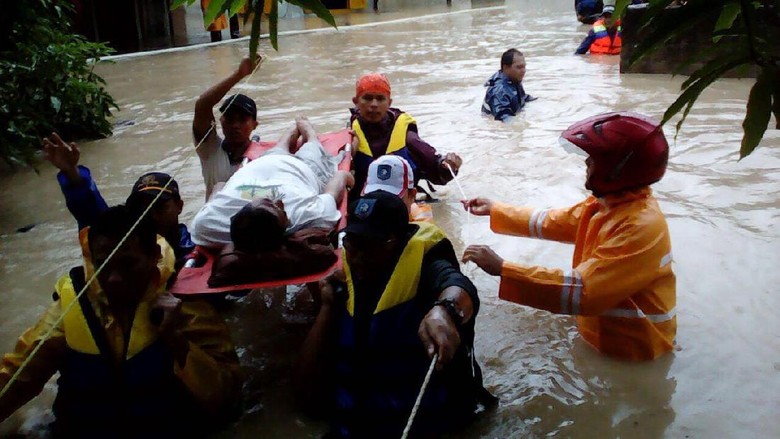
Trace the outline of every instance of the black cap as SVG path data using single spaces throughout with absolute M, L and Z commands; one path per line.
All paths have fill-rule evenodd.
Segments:
M 350 204 L 347 226 L 342 230 L 347 233 L 383 239 L 393 235 L 401 235 L 408 229 L 409 221 L 408 209 L 402 200 L 397 195 L 381 190 L 369 193 Z
M 228 111 L 233 111 L 237 110 L 245 113 L 251 116 L 255 121 L 257 117 L 257 110 L 255 101 L 249 97 L 243 94 L 235 94 L 225 99 L 222 105 L 220 106 L 219 111 L 224 114 Z
M 128 204 L 134 200 L 143 197 L 147 198 L 155 196 L 162 191 L 160 198 L 164 201 L 170 199 L 180 199 L 179 188 L 177 182 L 168 174 L 160 172 L 151 172 L 143 175 L 137 180 L 128 199 Z

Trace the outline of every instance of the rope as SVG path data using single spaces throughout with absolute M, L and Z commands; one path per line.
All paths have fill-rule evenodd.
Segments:
M 444 163 L 450 172 L 464 200 L 471 200 L 465 193 L 456 174 L 453 169 L 449 163 L 445 161 Z M 466 210 L 467 212 L 467 220 L 465 237 L 464 242 L 464 246 L 468 246 L 471 242 L 470 236 L 471 230 L 471 216 L 470 206 L 467 206 Z
M 146 216 L 164 192 L 167 190 L 173 179 L 169 179 L 166 183 L 132 226 L 130 229 L 86 283 L 76 296 L 74 301 L 70 303 L 43 336 L 27 357 L 22 363 L 6 384 L 0 391 L 0 399 L 4 396 L 19 377 L 21 373 L 49 338 L 53 332 L 60 324 L 64 318 L 77 302 L 80 297 L 84 294 L 92 283 L 118 250 L 125 242 L 138 225 Z M 181 170 L 184 166 L 191 153 L 197 150 L 210 133 L 216 127 L 214 122 L 200 141 L 188 154 L 182 162 Z M 248 82 L 259 68 L 265 58 L 263 55 L 260 60 L 251 73 L 243 82 Z M 235 95 L 230 102 L 232 105 Z
M 434 354 L 431 362 L 420 390 L 402 435 L 400 439 L 406 439 L 408 435 L 418 410 L 421 403 L 422 398 L 431 378 L 436 363 L 438 359 L 438 354 Z

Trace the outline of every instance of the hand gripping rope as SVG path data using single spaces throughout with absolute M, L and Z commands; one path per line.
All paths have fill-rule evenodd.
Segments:
M 78 293 L 75 299 L 66 307 L 58 318 L 49 329 L 11 377 L 5 386 L 0 391 L 0 399 L 5 395 L 18 378 L 21 373 L 59 325 L 67 314 L 73 307 L 77 303 L 79 298 L 83 295 L 102 270 L 139 224 L 145 217 L 168 187 L 173 180 L 169 179 L 163 187 L 127 233 L 121 240 L 95 272 L 87 281 L 82 289 Z M 192 153 L 197 150 L 215 127 L 215 123 L 212 123 L 211 127 L 196 146 L 186 155 L 182 161 L 182 165 L 179 170 L 183 169 L 184 164 Z M 262 56 L 251 73 L 244 82 L 248 82 L 256 72 L 266 57 Z

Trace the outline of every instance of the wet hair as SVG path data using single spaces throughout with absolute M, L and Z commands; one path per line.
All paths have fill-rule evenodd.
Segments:
M 280 224 L 277 216 L 265 209 L 257 208 L 250 202 L 231 218 L 230 235 L 236 250 L 248 253 L 256 253 L 278 249 L 284 243 L 286 228 Z
M 88 233 L 89 242 L 92 243 L 99 237 L 106 238 L 118 243 L 126 236 L 137 220 L 139 216 L 124 205 L 116 205 L 99 214 L 90 227 Z M 152 254 L 157 252 L 156 233 L 153 221 L 147 216 L 133 229 L 129 237 L 136 237 L 142 250 L 143 251 Z
M 524 54 L 515 48 L 511 48 L 503 53 L 501 57 L 501 69 L 505 66 L 511 66 L 514 61 L 515 55 L 524 56 Z

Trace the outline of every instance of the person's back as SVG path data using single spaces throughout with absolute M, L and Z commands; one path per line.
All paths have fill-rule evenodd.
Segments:
M 667 142 L 657 122 L 636 113 L 622 112 L 601 114 L 575 123 L 563 132 L 560 142 L 568 151 L 586 156 L 586 187 L 593 195 L 569 208 L 537 209 L 529 206 L 517 207 L 480 198 L 466 202 L 466 206 L 474 215 L 490 215 L 491 229 L 496 233 L 545 239 L 574 244 L 572 267 L 568 271 L 505 261 L 487 246 L 468 246 L 462 260 L 474 262 L 489 274 L 501 277 L 499 297 L 505 300 L 561 314 L 577 316 L 578 327 L 583 338 L 601 353 L 627 360 L 651 360 L 673 350 L 676 333 L 676 281 L 672 266 L 671 239 L 666 221 L 649 186 L 662 178 L 666 170 L 669 150 Z
M 622 26 L 619 19 L 614 20 L 613 15 L 615 7 L 611 5 L 605 5 L 600 18 L 594 22 L 592 28 L 575 51 L 575 54 L 581 55 L 590 51 L 591 54 L 608 55 L 619 55 L 622 48 Z

